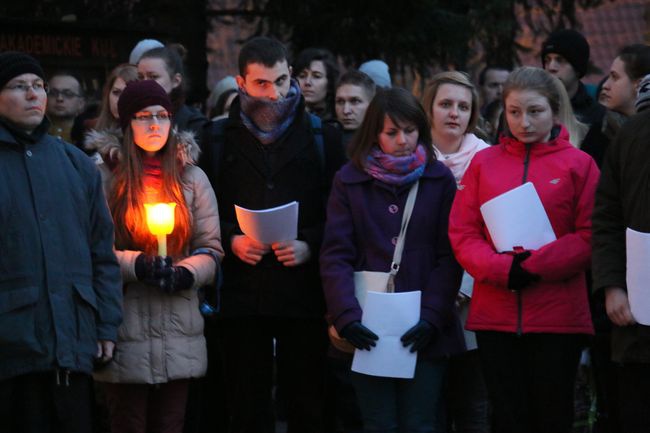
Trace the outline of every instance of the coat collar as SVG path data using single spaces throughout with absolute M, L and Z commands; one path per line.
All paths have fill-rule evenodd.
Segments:
M 535 143 L 532 145 L 530 150 L 532 155 L 541 155 L 555 152 L 574 147 L 569 140 L 569 134 L 564 126 L 560 126 L 559 130 L 549 142 L 539 143 Z M 510 135 L 502 135 L 499 144 L 506 152 L 517 155 L 523 155 L 526 151 L 526 145 Z
M 101 155 L 105 162 L 110 161 L 114 164 L 121 160 L 122 150 L 122 140 L 123 136 L 120 129 L 100 131 L 92 130 L 86 134 L 86 148 L 90 150 L 95 150 Z M 193 133 L 189 131 L 178 131 L 175 127 L 169 134 L 174 134 L 178 142 L 178 150 L 177 157 L 183 166 L 196 164 L 199 158 L 200 152 L 200 147 L 196 141 Z

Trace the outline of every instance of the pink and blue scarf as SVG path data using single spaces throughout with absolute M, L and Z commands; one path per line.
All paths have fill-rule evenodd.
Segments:
M 397 157 L 384 153 L 379 147 L 375 146 L 371 149 L 364 164 L 364 170 L 372 177 L 388 184 L 400 186 L 414 182 L 422 176 L 428 159 L 428 155 L 423 145 L 419 143 L 414 152 L 410 155 Z

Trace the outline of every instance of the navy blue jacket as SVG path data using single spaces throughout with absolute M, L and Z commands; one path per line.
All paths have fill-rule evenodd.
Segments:
M 0 380 L 32 372 L 60 369 L 90 373 L 98 339 L 115 341 L 121 318 L 122 293 L 120 271 L 113 250 L 113 225 L 103 193 L 100 174 L 92 161 L 79 149 L 45 133 L 36 140 L 20 139 L 0 122 Z

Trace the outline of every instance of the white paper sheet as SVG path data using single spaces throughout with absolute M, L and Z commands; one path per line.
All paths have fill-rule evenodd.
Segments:
M 274 208 L 259 210 L 251 210 L 235 205 L 236 214 L 239 225 L 244 234 L 257 241 L 266 244 L 271 244 L 277 242 L 292 240 L 297 239 L 297 231 L 299 204 L 294 201 Z
M 367 292 L 366 299 L 361 323 L 379 336 L 376 346 L 369 351 L 363 350 L 355 350 L 352 366 L 352 371 L 368 375 L 397 378 L 413 378 L 417 359 L 417 353 L 411 353 L 408 348 L 403 347 L 400 337 L 420 320 L 421 291 L 416 291 L 411 292 L 393 293 Z
M 528 250 L 535 250 L 557 239 L 549 220 L 534 186 L 530 181 L 522 185 L 496 197 L 484 203 L 480 208 L 483 217 L 497 252 L 511 251 L 516 247 L 521 247 Z
M 628 297 L 632 314 L 637 322 L 643 325 L 650 325 L 650 233 L 643 233 L 627 228 L 626 233 L 626 247 L 627 267 L 626 278 Z

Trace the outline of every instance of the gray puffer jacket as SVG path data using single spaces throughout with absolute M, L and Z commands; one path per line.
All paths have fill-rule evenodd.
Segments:
M 124 282 L 124 321 L 119 330 L 117 346 L 113 362 L 106 368 L 94 374 L 97 381 L 115 383 L 138 383 L 155 384 L 177 379 L 201 377 L 205 374 L 207 367 L 207 356 L 205 339 L 203 335 L 204 322 L 199 310 L 198 288 L 212 282 L 215 276 L 216 265 L 211 254 L 191 254 L 199 249 L 213 253 L 220 260 L 223 256 L 221 242 L 218 207 L 214 192 L 204 172 L 194 164 L 200 150 L 190 133 L 175 133 L 180 144 L 178 158 L 184 164 L 183 181 L 184 197 L 190 211 L 192 227 L 191 241 L 184 258 L 173 264 L 185 267 L 193 274 L 195 283 L 192 289 L 178 292 L 170 295 L 138 281 L 135 272 L 135 261 L 141 251 L 122 250 L 116 251 Z M 93 133 L 89 135 L 104 161 L 120 159 L 120 144 L 117 137 L 109 133 Z M 105 186 L 110 188 L 112 176 L 106 164 L 99 164 L 105 178 Z

